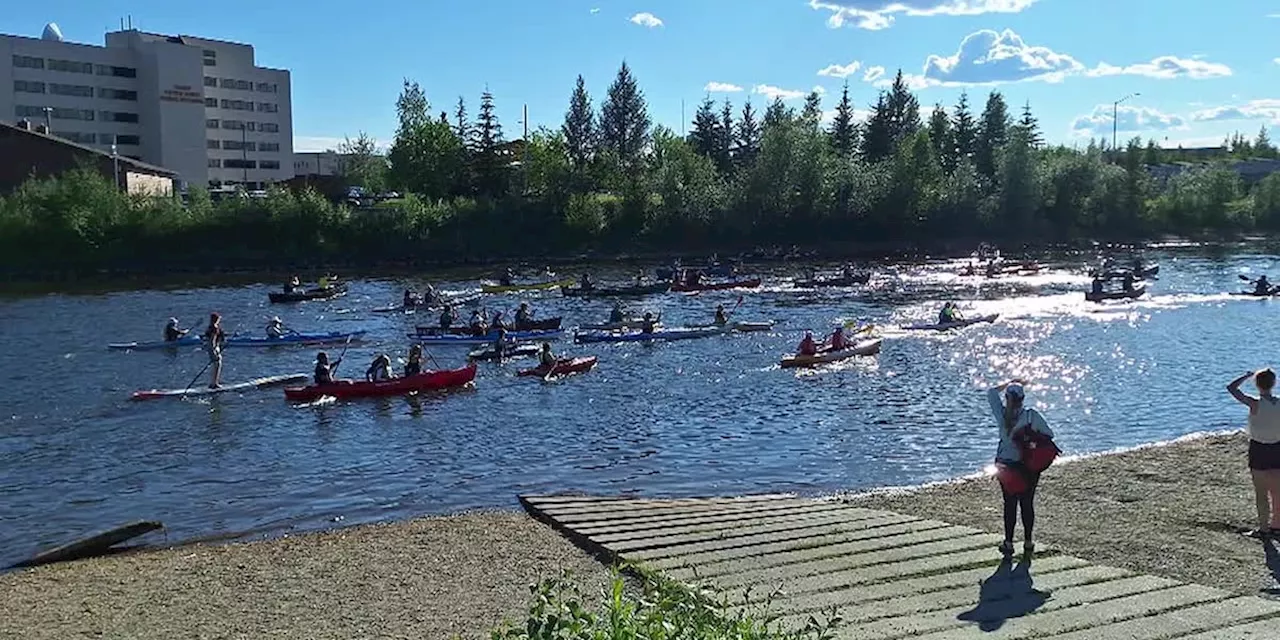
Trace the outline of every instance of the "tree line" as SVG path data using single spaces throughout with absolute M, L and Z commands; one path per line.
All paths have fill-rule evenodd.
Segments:
M 419 84 L 406 80 L 396 101 L 397 131 L 384 159 L 365 134 L 344 145 L 343 172 L 355 185 L 400 191 L 404 196 L 365 210 L 329 202 L 312 191 L 270 188 L 266 198 L 232 198 L 214 203 L 203 189 L 192 189 L 185 200 L 129 197 L 115 190 L 108 179 L 86 168 L 55 178 L 31 181 L 0 200 L 0 270 L 128 268 L 162 269 L 193 265 L 260 267 L 395 262 L 438 263 L 601 253 L 736 251 L 763 245 L 933 244 L 941 239 L 1045 244 L 1084 238 L 1133 240 L 1164 234 L 1223 234 L 1280 228 L 1280 174 L 1249 184 L 1222 159 L 1170 173 L 1148 171 L 1149 165 L 1180 160 L 1177 150 L 1164 150 L 1134 137 L 1118 150 L 1092 139 L 1083 149 L 1047 144 L 1029 103 L 1014 111 L 999 91 L 989 92 L 979 109 L 964 93 L 950 109 L 938 104 L 925 112 L 899 73 L 891 86 L 876 95 L 864 120 L 846 84 L 824 115 L 823 95 L 811 92 L 796 109 L 780 98 L 762 105 L 703 99 L 685 136 L 652 122 L 640 84 L 624 62 L 598 103 L 580 76 L 569 94 L 562 125 L 531 132 L 527 139 L 509 140 L 496 113 L 494 95 L 484 92 L 472 117 L 463 99 L 437 113 Z M 1265 129 L 1254 139 L 1232 136 L 1224 153 L 1238 157 L 1276 157 Z

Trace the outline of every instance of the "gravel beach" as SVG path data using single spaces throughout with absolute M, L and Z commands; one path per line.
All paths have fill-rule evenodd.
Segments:
M 483 637 L 505 618 L 522 623 L 530 595 L 528 585 L 567 569 L 586 594 L 596 594 L 611 577 L 609 569 L 542 524 L 522 514 L 501 512 L 429 518 L 403 523 L 363 526 L 250 543 L 187 546 L 41 567 L 0 575 L 0 638 L 272 638 L 345 639 L 362 637 L 430 639 Z
M 1095 562 L 1252 595 L 1280 596 L 1280 555 L 1274 542 L 1269 547 L 1240 534 L 1254 525 L 1255 513 L 1253 491 L 1246 464 L 1247 441 L 1243 433 L 1181 440 L 1172 444 L 1060 462 L 1043 475 L 1037 494 L 1036 539 L 1064 552 Z M 1000 492 L 994 477 L 929 486 L 922 489 L 846 496 L 847 501 L 871 508 L 889 510 L 1002 533 Z M 1022 536 L 1020 523 L 1016 539 Z

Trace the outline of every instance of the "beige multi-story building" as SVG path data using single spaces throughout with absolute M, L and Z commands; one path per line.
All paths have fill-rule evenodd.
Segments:
M 0 120 L 28 120 L 34 124 L 47 124 L 53 134 L 78 143 L 110 151 L 175 171 L 183 183 L 206 186 L 242 185 L 259 189 L 264 183 L 288 180 L 294 175 L 289 71 L 256 66 L 253 46 L 189 36 L 170 36 L 129 29 L 106 33 L 104 46 L 65 42 L 55 25 L 49 25 L 41 38 L 0 34 Z

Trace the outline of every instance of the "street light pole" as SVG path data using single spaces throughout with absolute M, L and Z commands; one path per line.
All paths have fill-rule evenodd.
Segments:
M 117 144 L 118 138 L 118 134 L 113 134 L 113 141 L 111 145 L 111 150 L 113 162 L 113 173 L 116 189 L 120 188 L 118 156 L 118 149 Z
M 242 178 L 243 183 L 242 188 L 247 190 L 247 124 L 243 123 L 241 124 L 242 138 L 242 169 L 243 173 Z
M 45 114 L 46 126 L 46 134 L 52 135 L 51 116 L 53 109 L 52 107 L 47 106 L 42 108 Z
M 1113 102 L 1113 135 L 1112 144 L 1113 154 L 1117 148 L 1118 114 L 1118 106 L 1122 103 L 1131 98 L 1138 97 L 1142 94 L 1136 92 L 1125 96 Z

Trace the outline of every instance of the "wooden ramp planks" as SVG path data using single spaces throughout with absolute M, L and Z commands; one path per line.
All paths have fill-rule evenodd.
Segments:
M 716 585 L 735 606 L 752 606 L 767 601 L 784 625 L 801 626 L 809 617 L 838 612 L 845 622 L 837 630 L 838 638 L 894 640 L 911 637 L 933 640 L 1048 638 L 1063 640 L 1164 640 L 1183 637 L 1219 640 L 1280 638 L 1280 603 L 1099 565 L 1041 548 L 1035 557 L 1003 563 L 996 548 L 999 538 L 978 530 L 904 515 L 849 506 L 839 501 L 804 499 L 782 494 L 724 498 L 644 499 L 578 496 L 520 496 L 521 505 L 531 514 L 600 556 L 660 571 L 672 579 Z

